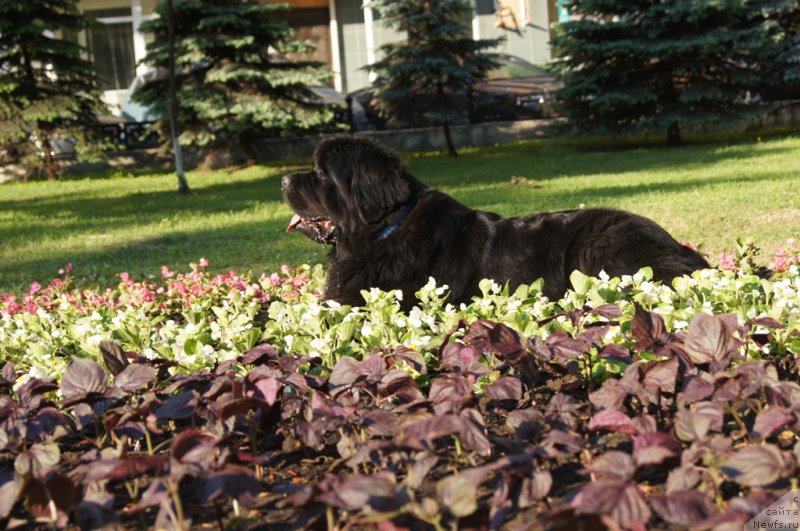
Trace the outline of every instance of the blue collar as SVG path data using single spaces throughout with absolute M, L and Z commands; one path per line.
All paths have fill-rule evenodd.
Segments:
M 383 240 L 392 234 L 396 230 L 411 211 L 416 205 L 418 201 L 417 197 L 413 199 L 407 203 L 401 212 L 398 218 L 391 224 L 386 226 L 382 229 L 378 235 L 378 240 Z

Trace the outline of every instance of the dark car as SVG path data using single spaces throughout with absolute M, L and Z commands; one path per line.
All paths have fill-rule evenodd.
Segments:
M 561 87 L 553 75 L 521 58 L 506 54 L 488 54 L 498 62 L 498 67 L 489 71 L 485 80 L 478 81 L 473 86 L 473 93 L 470 98 L 466 93 L 455 95 L 456 102 L 473 123 L 493 121 L 509 121 L 552 117 L 552 113 L 550 93 Z M 386 129 L 386 123 L 372 103 L 374 88 L 370 86 L 348 94 L 354 105 L 353 118 L 355 130 L 372 129 Z M 425 126 L 422 120 L 417 120 L 417 125 Z

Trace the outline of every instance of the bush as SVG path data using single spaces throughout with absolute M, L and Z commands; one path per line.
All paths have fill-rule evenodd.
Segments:
M 649 269 L 621 278 L 571 276 L 572 288 L 559 302 L 542 297 L 539 282 L 512 292 L 486 279 L 472 304 L 454 307 L 433 279 L 416 294 L 420 302 L 408 315 L 399 310 L 400 292 L 364 291 L 365 305 L 355 308 L 321 301 L 322 269 L 304 267 L 270 275 L 208 274 L 203 259 L 186 274 L 162 268 L 162 281 L 136 281 L 123 273 L 118 287 L 102 292 L 72 289 L 69 266 L 47 287 L 35 285 L 20 298 L 6 293 L 0 300 L 0 356 L 7 361 L 0 375 L 0 458 L 16 470 L 0 475 L 0 517 L 99 526 L 114 524 L 183 528 L 212 519 L 224 526 L 283 523 L 295 528 L 324 523 L 357 525 L 391 520 L 396 526 L 445 528 L 469 521 L 514 526 L 535 517 L 553 525 L 560 519 L 617 526 L 673 525 L 710 527 L 721 521 L 742 524 L 795 484 L 800 456 L 799 428 L 800 276 L 797 249 L 778 249 L 770 281 L 752 273 L 751 246 L 744 246 L 720 257 L 720 267 L 675 279 L 671 287 L 652 282 Z

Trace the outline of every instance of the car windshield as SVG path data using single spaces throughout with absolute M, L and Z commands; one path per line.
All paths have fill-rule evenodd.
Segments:
M 494 58 L 499 62 L 499 67 L 488 71 L 487 80 L 494 80 L 516 78 L 526 78 L 531 77 L 550 76 L 547 72 L 525 61 L 518 58 L 507 56 L 501 56 Z

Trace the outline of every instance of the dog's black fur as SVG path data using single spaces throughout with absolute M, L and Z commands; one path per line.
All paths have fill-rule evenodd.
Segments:
M 431 277 L 451 288 L 451 303 L 468 302 L 478 291 L 478 281 L 488 277 L 502 284 L 508 282 L 511 288 L 544 277 L 544 294 L 552 299 L 562 297 L 569 285 L 569 274 L 576 269 L 594 276 L 602 270 L 612 276 L 631 274 L 645 266 L 651 266 L 656 280 L 666 281 L 710 265 L 695 251 L 680 244 L 652 220 L 631 213 L 609 209 L 572 210 L 508 218 L 467 207 L 442 192 L 427 187 L 414 177 L 398 157 L 374 141 L 350 136 L 341 136 L 323 141 L 314 152 L 315 170 L 286 175 L 282 181 L 284 199 L 303 220 L 291 226 L 320 243 L 332 244 L 325 297 L 350 305 L 364 304 L 360 291 L 373 287 L 404 290 L 404 307 L 414 304 L 412 295 Z M 402 218 L 398 226 L 385 239 L 380 236 Z

